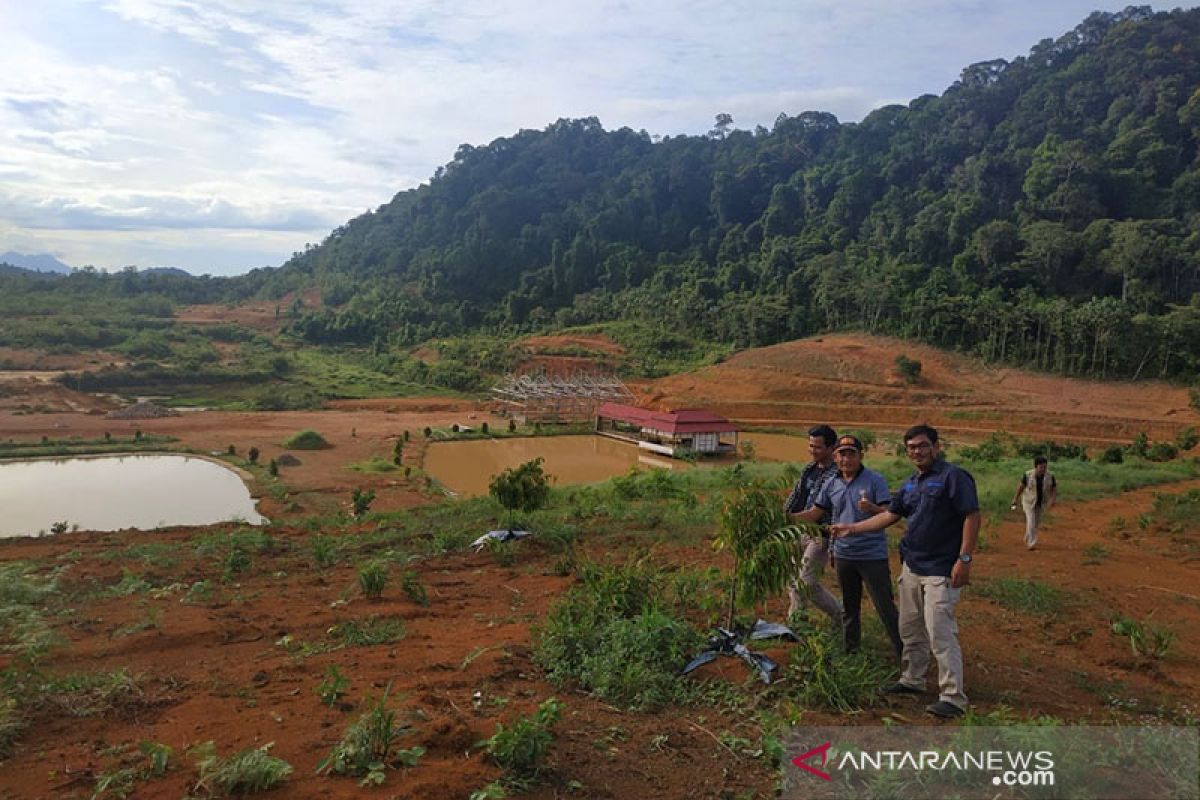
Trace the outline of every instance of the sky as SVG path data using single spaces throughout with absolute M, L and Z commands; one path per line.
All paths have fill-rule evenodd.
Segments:
M 1118 11 L 1128 3 L 1093 0 L 669 0 L 549 0 L 325 0 L 0 0 L 0 252 L 50 253 L 74 267 L 178 267 L 196 274 L 230 275 L 280 263 L 344 222 L 427 180 L 464 143 L 479 145 L 563 118 L 597 116 L 608 130 L 624 126 L 658 135 L 700 134 L 711 128 L 716 113 L 730 113 L 737 128 L 770 127 L 778 115 L 827 110 L 845 122 L 858 121 L 874 108 L 945 90 L 969 63 L 1025 55 L 1040 39 L 1062 35 L 1095 10 Z

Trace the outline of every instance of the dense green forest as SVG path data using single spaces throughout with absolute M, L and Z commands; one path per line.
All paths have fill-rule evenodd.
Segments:
M 770 129 L 741 130 L 723 113 L 707 136 L 655 137 L 625 128 L 607 132 L 596 118 L 565 120 L 476 147 L 464 144 L 430 181 L 345 224 L 280 267 L 206 285 L 164 277 L 154 291 L 178 301 L 279 295 L 296 288 L 320 286 L 327 307 L 298 312 L 291 330 L 309 342 L 371 344 L 376 352 L 474 331 L 498 334 L 632 320 L 665 334 L 749 347 L 841 328 L 905 336 L 1007 362 L 1064 373 L 1103 377 L 1196 376 L 1200 362 L 1200 10 L 1155 13 L 1143 6 L 1119 13 L 1095 13 L 1063 37 L 1038 42 L 1025 57 L 974 64 L 946 92 L 875 110 L 859 124 L 844 124 L 828 113 L 781 114 Z

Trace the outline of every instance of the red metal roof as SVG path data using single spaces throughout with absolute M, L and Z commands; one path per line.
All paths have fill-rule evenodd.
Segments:
M 737 432 L 738 428 L 725 418 L 703 409 L 682 409 L 672 412 L 661 412 L 615 403 L 604 403 L 595 410 L 598 417 L 613 419 L 671 434 L 690 433 L 714 433 Z

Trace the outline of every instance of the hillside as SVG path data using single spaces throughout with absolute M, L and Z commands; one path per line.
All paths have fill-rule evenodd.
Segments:
M 1196 375 L 1200 326 L 1197 215 L 1200 211 L 1200 10 L 1163 12 L 1132 7 L 1118 14 L 1095 13 L 1068 34 L 1036 43 L 1027 56 L 970 65 L 946 92 L 875 110 L 859 124 L 844 124 L 825 112 L 782 113 L 771 130 L 738 131 L 724 114 L 709 135 L 654 138 L 630 129 L 608 131 L 594 118 L 561 121 L 477 147 L 465 144 L 429 182 L 340 227 L 276 271 L 246 280 L 268 295 L 315 284 L 323 289 L 328 308 L 307 310 L 291 328 L 309 342 L 407 345 L 467 331 L 532 331 L 629 318 L 705 340 L 751 347 L 842 328 L 907 337 L 1063 374 L 1140 377 Z
M 1020 432 L 1029 436 L 1093 442 L 1127 442 L 1140 431 L 1155 439 L 1170 440 L 1181 428 L 1200 424 L 1200 413 L 1190 407 L 1187 390 L 1158 382 L 1106 382 L 1049 376 L 1011 368 L 993 369 L 975 359 L 900 340 L 853 334 L 835 334 L 740 352 L 721 364 L 657 380 L 640 389 L 640 401 L 659 408 L 706 407 L 747 424 L 803 426 L 821 421 L 895 431 L 919 421 L 931 422 L 952 436 L 976 440 L 993 431 Z M 910 385 L 899 376 L 894 361 L 902 354 L 921 363 L 920 379 Z

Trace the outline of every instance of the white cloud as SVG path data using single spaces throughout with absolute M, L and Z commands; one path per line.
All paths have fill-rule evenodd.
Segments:
M 597 116 L 610 128 L 624 125 L 661 134 L 702 133 L 718 112 L 732 113 L 739 127 L 770 126 L 778 114 L 825 109 L 850 122 L 885 102 L 943 90 L 969 62 L 1022 54 L 1040 38 L 1062 34 L 1092 10 L 1093 0 L 992 2 L 936 0 L 663 0 L 659 2 L 511 0 L 493 4 L 455 0 L 325 0 L 282 5 L 272 0 L 47 0 L 5 8 L 6 46 L 0 54 L 0 249 L 42 243 L 72 262 L 116 266 L 134 262 L 197 263 L 208 250 L 229 270 L 238 254 L 277 262 L 346 219 L 429 177 L 464 142 L 479 144 L 564 117 Z

